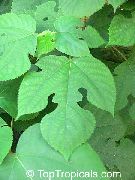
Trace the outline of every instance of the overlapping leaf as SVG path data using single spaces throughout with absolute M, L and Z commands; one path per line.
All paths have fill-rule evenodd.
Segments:
M 3 160 L 7 155 L 9 152 L 11 148 L 13 137 L 13 133 L 11 128 L 7 126 L 7 125 L 1 117 L 0 120 L 0 164 L 1 164 Z
M 127 46 L 131 46 L 135 44 L 135 35 L 134 37 L 135 31 L 135 27 L 134 29 L 135 23 L 135 13 L 132 13 L 132 17 L 130 18 L 125 17 L 122 15 L 118 15 L 114 16 L 114 18 L 111 23 L 109 30 L 109 45 L 114 45 Z
M 98 180 L 108 180 L 108 178 L 101 177 L 101 173 L 106 171 L 98 156 L 92 148 L 87 144 L 85 144 L 75 150 L 71 157 L 69 162 L 66 162 L 62 156 L 57 152 L 50 147 L 44 140 L 41 134 L 40 130 L 39 125 L 34 125 L 36 126 L 31 127 L 24 133 L 23 134 L 20 140 L 18 145 L 16 154 L 9 154 L 9 156 L 5 159 L 4 163 L 0 166 L 0 179 L 18 180 L 18 179 L 22 180 L 26 179 L 26 174 L 27 170 L 31 170 L 32 169 L 34 173 L 34 177 L 30 179 L 39 180 L 40 174 L 41 173 L 37 170 L 45 170 L 45 172 L 54 172 L 54 177 L 53 180 L 57 179 L 61 176 L 61 172 L 65 172 L 63 173 L 69 172 L 68 174 L 72 172 L 76 172 L 72 174 L 72 175 L 75 180 L 81 179 L 83 178 L 78 175 L 77 177 L 77 172 L 90 172 L 84 175 L 84 177 L 87 176 L 93 180 L 96 178 L 92 176 L 90 174 L 91 170 L 92 172 L 96 172 L 96 177 L 98 177 Z M 67 179 L 71 179 L 71 175 L 68 177 L 62 177 Z M 47 175 L 51 178 L 53 175 L 52 173 Z M 59 177 L 58 176 L 58 171 L 55 170 L 59 170 Z M 29 137 L 31 137 L 31 140 L 29 140 Z M 28 145 L 29 142 L 29 147 Z
M 105 42 L 98 32 L 93 27 L 89 26 L 83 31 L 82 31 L 81 35 L 82 33 L 82 37 L 87 43 L 89 48 L 97 48 L 103 45 L 104 43 L 105 45 Z
M 115 177 L 113 178 L 116 179 L 123 179 L 125 180 L 130 179 L 134 179 L 135 175 L 134 169 L 135 167 L 135 144 L 129 139 L 123 137 L 127 136 L 127 131 L 129 131 L 129 129 L 134 128 L 134 132 L 135 131 L 135 127 L 133 127 L 133 122 L 132 124 L 131 122 L 131 118 L 127 119 L 127 112 L 122 113 L 123 117 L 119 116 L 121 115 L 116 114 L 114 118 L 113 118 L 107 113 L 103 111 L 96 109 L 93 110 L 93 111 L 96 118 L 97 125 L 96 129 L 91 138 L 90 143 L 92 146 L 98 153 L 105 164 L 109 169 L 109 171 L 116 172 L 116 171 L 121 173 L 121 178 Z M 92 106 L 87 106 L 86 110 L 87 109 L 89 109 Z M 129 127 L 130 122 L 131 124 L 131 128 L 129 128 Z
M 38 73 L 30 73 L 25 76 L 23 81 L 20 87 L 19 93 L 18 110 L 18 116 L 25 114 L 33 113 L 42 110 L 47 104 L 47 99 L 50 94 L 55 93 L 55 102 L 59 104 L 57 109 L 43 120 L 41 125 L 42 133 L 45 138 L 49 143 L 63 154 L 67 159 L 75 147 L 84 142 L 88 139 L 94 128 L 94 119 L 92 115 L 86 111 L 82 110 L 77 104 L 78 101 L 81 100 L 81 96 L 79 94 L 78 89 L 82 87 L 88 89 L 88 99 L 95 105 L 100 108 L 104 109 L 113 113 L 113 111 L 115 100 L 115 89 L 113 79 L 109 71 L 102 63 L 91 56 L 84 58 L 67 59 L 66 57 L 49 56 L 39 60 L 37 64 L 43 71 Z M 66 139 L 63 142 L 63 137 Z M 29 106 L 26 105 L 29 103 Z
M 32 18 L 28 15 L 18 15 L 11 13 L 7 14 L 5 14 L 0 16 L 0 67 L 0 80 L 3 81 L 13 79 L 23 74 L 27 71 L 28 71 L 31 65 L 28 56 L 29 53 L 33 55 L 35 53 L 36 45 L 36 36 L 34 33 L 36 29 L 36 23 L 33 18 Z
M 0 107 L 2 108 L 13 117 L 16 117 L 17 113 L 17 99 L 19 87 L 21 79 L 15 79 L 17 80 L 6 81 L 6 82 L 4 81 L 0 82 Z
M 62 52 L 63 53 L 73 56 L 77 57 L 88 56 L 89 54 L 89 50 L 87 44 L 84 40 L 80 40 L 79 37 L 78 28 L 80 28 L 82 24 L 80 20 L 77 18 L 70 16 L 61 16 L 61 17 L 57 19 L 55 23 L 55 27 L 58 32 L 56 36 L 56 49 Z
M 119 110 L 126 106 L 127 102 L 128 104 L 128 99 L 127 99 L 129 95 L 133 95 L 135 98 L 135 87 L 134 89 L 135 81 L 135 62 L 131 60 L 127 60 L 129 61 L 124 62 L 118 66 L 117 66 L 115 70 L 115 74 L 117 75 L 115 79 L 116 80 L 117 94 L 116 110 Z
M 44 32 L 38 35 L 37 42 L 37 49 L 36 53 L 37 57 L 39 57 L 43 55 L 44 54 L 46 54 L 54 50 L 55 46 L 55 32 L 45 31 Z
M 12 12 L 20 14 L 23 13 L 27 13 L 25 12 L 29 13 L 27 12 L 31 13 L 30 12 L 32 13 L 35 9 L 36 11 L 36 6 L 37 6 L 41 4 L 46 2 L 48 0 L 28 0 L 30 1 L 26 0 L 18 0 L 20 1 L 16 0 L 13 0 L 12 5 Z
M 113 14 L 114 9 L 110 6 L 104 6 L 101 10 L 91 16 L 89 20 L 88 24 L 95 28 L 103 38 L 104 39 L 106 43 L 108 43 L 109 37 L 109 32 L 108 30 L 112 20 L 114 13 Z
M 57 3 L 53 1 L 49 1 L 47 2 L 42 4 L 38 6 L 37 7 L 36 11 L 35 12 L 35 17 L 37 24 L 37 31 L 40 32 L 47 30 L 53 31 L 54 29 L 54 23 L 58 15 L 57 14 L 57 13 L 54 8 L 55 8 L 56 4 Z

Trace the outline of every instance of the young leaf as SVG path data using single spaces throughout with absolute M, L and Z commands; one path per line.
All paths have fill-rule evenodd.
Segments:
M 98 176 L 98 180 L 108 180 L 108 178 L 102 177 L 101 178 L 101 173 L 106 171 L 101 161 L 95 151 L 87 144 L 85 144 L 76 149 L 73 153 L 68 163 L 65 159 L 57 152 L 48 145 L 44 140 L 41 134 L 40 129 L 38 124 L 31 127 L 24 132 L 18 144 L 16 154 L 13 155 L 11 154 L 6 158 L 4 162 L 0 167 L 0 179 L 7 179 L 12 180 L 10 179 L 18 180 L 21 176 L 21 180 L 26 179 L 26 172 L 29 170 L 33 170 L 34 174 L 34 178 L 30 178 L 35 180 L 39 180 L 40 174 L 40 169 L 42 174 L 43 173 L 43 169 L 52 178 L 53 174 L 49 174 L 49 172 L 54 172 L 54 178 L 54 179 L 58 179 L 63 171 L 64 174 L 69 171 L 68 175 L 72 172 L 76 172 L 72 174 L 74 180 L 82 179 L 81 174 L 77 176 L 77 172 L 84 172 L 84 179 L 86 177 L 85 176 L 91 178 L 91 175 L 93 180 Z M 71 175 L 70 177 L 64 176 L 63 178 L 67 179 L 71 179 Z M 95 175 L 91 174 L 91 172 L 95 172 Z M 30 136 L 31 140 L 29 141 Z M 90 173 L 85 173 L 85 172 L 89 172 Z M 57 174 L 59 174 L 59 177 L 58 176 Z M 29 147 L 28 145 L 29 142 Z
M 39 57 L 44 54 L 46 54 L 52 51 L 53 49 L 54 51 L 55 45 L 55 32 L 45 31 L 44 32 L 39 34 L 37 38 L 37 48 L 36 55 Z
M 36 23 L 34 19 L 28 15 L 18 15 L 11 13 L 7 14 L 5 14 L 0 16 L 0 53 L 0 80 L 3 81 L 7 80 L 14 79 L 19 76 L 20 76 L 29 70 L 31 64 L 30 63 L 28 56 L 29 53 L 33 55 L 34 55 L 36 47 L 36 36 L 34 33 L 36 29 Z
M 12 143 L 13 137 L 13 133 L 11 128 L 7 126 L 7 125 L 1 117 L 0 118 L 0 165 L 5 157 L 6 157 L 10 150 Z
M 59 4 L 62 11 L 64 15 L 74 16 L 79 17 L 89 16 L 93 14 L 97 11 L 101 9 L 104 5 L 105 4 L 105 0 L 94 0 L 94 4 L 93 1 L 93 0 L 67 0 L 69 1 L 65 0 L 59 0 Z

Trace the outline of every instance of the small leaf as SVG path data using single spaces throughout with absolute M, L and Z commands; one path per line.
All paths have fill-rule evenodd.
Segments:
M 45 31 L 44 32 L 39 34 L 37 40 L 37 50 L 36 55 L 39 57 L 44 54 L 46 54 L 54 50 L 55 46 L 55 32 Z

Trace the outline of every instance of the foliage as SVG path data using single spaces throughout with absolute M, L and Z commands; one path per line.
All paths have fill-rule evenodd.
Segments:
M 46 179 L 78 179 L 131 180 L 135 180 L 135 68 L 135 4 L 133 0 L 44 0 L 2 0 L 0 3 L 0 180 L 18 180 L 33 179 L 37 180 L 41 178 L 38 170 L 43 170 L 51 173 L 59 170 L 69 173 L 62 177 L 57 177 L 52 174 L 48 177 L 46 173 Z M 112 177 L 109 173 L 120 172 L 122 176 Z M 32 170 L 28 178 L 27 171 Z M 106 172 L 106 176 L 101 176 L 103 172 Z M 85 172 L 83 178 L 81 172 Z

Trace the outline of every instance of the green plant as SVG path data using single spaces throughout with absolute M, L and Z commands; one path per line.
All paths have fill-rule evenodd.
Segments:
M 46 179 L 99 179 L 131 180 L 135 180 L 135 88 L 135 46 L 135 3 L 131 0 L 56 0 L 52 1 L 44 0 L 15 0 L 3 1 L 0 4 L 0 109 L 0 180 L 19 180 L 32 179 L 37 180 L 41 178 Z M 119 176 L 112 177 L 113 172 L 120 172 Z M 58 173 L 59 170 L 63 171 L 63 175 Z

